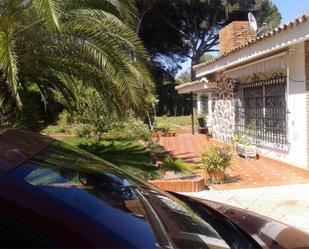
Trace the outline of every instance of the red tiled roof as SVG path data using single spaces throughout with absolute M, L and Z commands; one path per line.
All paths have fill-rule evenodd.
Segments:
M 211 64 L 221 59 L 222 58 L 234 53 L 242 49 L 258 42 L 266 39 L 284 31 L 291 29 L 300 24 L 308 21 L 309 19 L 309 13 L 308 13 L 292 21 L 287 24 L 282 25 L 276 28 L 271 31 L 259 36 L 255 39 L 245 43 L 244 44 L 221 55 L 213 59 L 203 63 L 194 66 L 193 69 L 195 70 L 207 65 Z

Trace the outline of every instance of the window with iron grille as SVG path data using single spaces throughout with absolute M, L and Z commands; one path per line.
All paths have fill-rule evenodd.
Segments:
M 237 84 L 235 90 L 235 126 L 236 134 L 249 136 L 256 140 L 257 143 L 269 142 L 279 144 L 287 144 L 287 117 L 286 94 L 286 76 L 279 75 L 275 75 L 268 79 L 262 80 L 255 78 L 249 83 L 245 84 Z

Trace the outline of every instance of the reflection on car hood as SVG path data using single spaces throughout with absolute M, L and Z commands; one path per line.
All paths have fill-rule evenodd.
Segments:
M 280 222 L 257 214 L 249 211 L 234 207 L 224 204 L 211 201 L 199 200 L 204 204 L 218 211 L 231 220 L 251 236 L 260 244 L 262 248 L 279 249 L 302 249 L 309 248 L 309 234 L 305 233 Z
M 52 141 L 50 138 L 37 134 L 29 132 L 21 131 L 14 129 L 5 129 L 0 131 L 0 172 L 7 172 L 13 169 L 19 165 L 25 162 L 33 156 L 38 153 L 51 143 Z
M 178 199 L 134 178 L 118 168 L 101 159 L 79 149 L 60 142 L 55 141 L 47 146 L 44 150 L 13 171 L 6 175 L 6 180 L 17 185 L 19 194 L 24 191 L 23 195 L 32 200 L 28 203 L 32 213 L 42 212 L 41 205 L 47 202 L 57 203 L 62 210 L 57 213 L 64 213 L 68 211 L 77 218 L 81 219 L 127 248 L 203 248 L 207 247 L 225 249 L 230 248 L 229 245 L 213 226 L 193 212 L 187 205 Z M 86 237 L 85 241 L 90 241 L 91 234 L 83 232 L 76 228 L 81 233 L 79 237 Z M 66 217 L 63 227 L 69 226 L 72 222 Z M 20 200 L 16 194 L 12 194 L 14 199 L 20 206 Z M 103 242 L 98 240 L 97 246 L 102 248 Z M 52 216 L 48 208 L 45 216 Z M 33 199 L 37 199 L 35 206 Z

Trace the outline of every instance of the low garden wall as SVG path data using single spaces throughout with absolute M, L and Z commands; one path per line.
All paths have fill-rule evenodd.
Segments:
M 198 192 L 204 190 L 205 186 L 204 179 L 202 176 L 195 176 L 191 177 L 186 177 L 173 179 L 153 180 L 148 181 L 157 187 L 164 190 L 176 192 Z

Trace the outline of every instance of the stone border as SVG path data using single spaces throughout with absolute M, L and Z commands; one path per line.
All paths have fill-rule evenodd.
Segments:
M 163 190 L 175 192 L 197 192 L 201 191 L 205 189 L 204 178 L 201 176 L 196 176 L 195 178 L 191 179 L 182 179 L 162 180 L 149 180 L 148 182 Z

